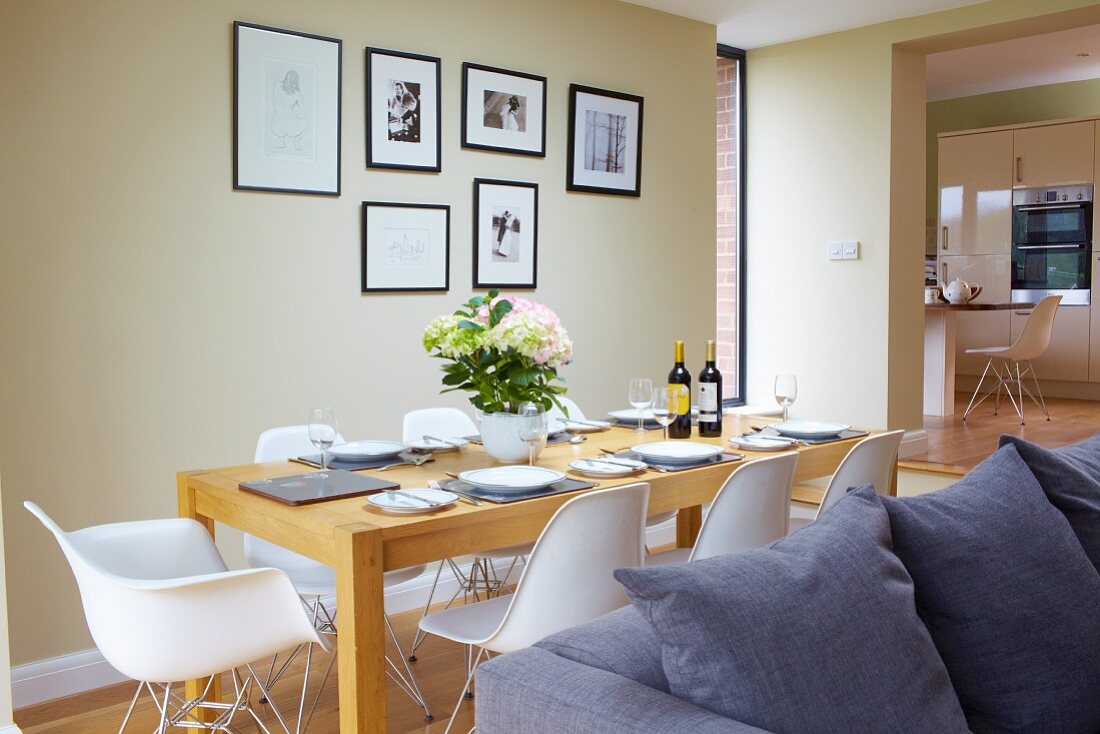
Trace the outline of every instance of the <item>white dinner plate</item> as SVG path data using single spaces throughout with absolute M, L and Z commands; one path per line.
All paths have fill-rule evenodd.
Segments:
M 558 432 L 567 431 L 574 434 L 591 433 L 605 431 L 611 427 L 612 423 L 608 421 L 603 421 L 588 419 L 584 419 L 584 421 L 576 421 L 566 418 L 558 418 L 551 422 L 550 427 L 550 432 Z
M 791 421 L 770 426 L 782 435 L 796 438 L 813 439 L 833 437 L 851 427 L 846 424 L 810 421 Z
M 459 437 L 442 436 L 441 440 L 420 438 L 415 440 L 408 441 L 407 446 L 412 449 L 422 451 L 430 451 L 436 453 L 453 451 L 457 451 L 467 446 L 469 441 Z
M 567 477 L 563 472 L 537 467 L 517 465 L 515 466 L 505 466 L 467 471 L 460 474 L 459 479 L 473 486 L 498 492 L 512 491 L 519 492 L 544 488 Z
M 570 463 L 570 468 L 577 472 L 588 476 L 599 477 L 618 477 L 630 475 L 648 468 L 644 462 L 637 461 L 630 459 L 617 457 L 613 458 L 587 459 L 576 460 Z
M 648 461 L 660 463 L 690 463 L 702 461 L 718 455 L 724 451 L 722 446 L 679 440 L 681 441 L 666 441 L 643 444 L 631 447 L 632 451 L 638 454 Z
M 418 514 L 432 511 L 454 504 L 458 499 L 458 495 L 442 490 L 416 488 L 398 490 L 392 493 L 385 491 L 366 497 L 368 503 L 385 511 L 396 514 Z M 418 497 L 434 504 L 434 507 L 417 501 L 411 497 Z
M 621 422 L 637 422 L 640 412 L 644 421 L 655 421 L 655 415 L 652 409 L 647 408 L 640 411 L 635 408 L 622 410 L 610 411 L 607 415 Z
M 334 446 L 327 450 L 329 454 L 345 460 L 361 460 L 382 459 L 395 456 L 407 448 L 404 444 L 388 441 L 364 440 Z
M 753 451 L 780 451 L 792 449 L 796 446 L 795 442 L 785 438 L 752 435 L 752 436 L 733 437 L 729 439 L 731 444 L 743 449 Z

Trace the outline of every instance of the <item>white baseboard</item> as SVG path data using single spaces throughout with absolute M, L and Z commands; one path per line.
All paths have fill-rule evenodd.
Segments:
M 98 650 L 94 649 L 12 667 L 12 685 L 13 705 L 16 709 L 122 682 L 128 679 L 107 663 Z M 428 570 L 420 576 L 386 590 L 385 600 L 386 612 L 392 614 L 422 608 L 426 603 L 437 568 L 437 564 L 430 564 Z M 647 531 L 647 546 L 654 547 L 675 542 L 675 519 Z M 451 570 L 445 566 L 435 595 L 436 600 L 448 600 L 458 590 L 458 582 Z M 523 560 L 519 559 L 509 579 L 513 582 L 518 580 L 523 567 Z M 18 734 L 19 729 L 0 728 L 0 734 Z M 335 609 L 335 598 L 323 599 L 329 609 Z M 507 569 L 507 565 L 501 564 L 496 570 L 502 576 Z M 468 572 L 468 566 L 462 570 Z
M 928 435 L 924 428 L 912 431 L 907 431 L 904 435 L 899 450 L 899 459 L 904 459 L 927 453 L 928 449 Z
M 16 724 L 12 723 L 7 725 L 0 726 L 0 734 L 23 734 L 19 728 Z

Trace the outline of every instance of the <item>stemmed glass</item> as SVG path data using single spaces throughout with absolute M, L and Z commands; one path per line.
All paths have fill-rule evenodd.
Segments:
M 798 393 L 797 380 L 796 376 L 792 374 L 781 374 L 776 376 L 775 381 L 774 395 L 778 404 L 782 406 L 782 418 L 783 422 L 788 421 L 789 415 L 789 407 L 795 402 Z
M 654 391 L 652 407 L 655 419 L 664 429 L 664 440 L 668 440 L 668 429 L 672 422 L 676 421 L 677 415 L 673 409 L 677 402 L 677 396 L 674 388 L 666 387 L 659 388 Z
M 547 415 L 537 404 L 528 402 L 521 406 L 519 414 L 522 420 L 519 432 L 520 439 L 529 447 L 529 466 L 533 466 L 536 449 L 541 442 L 545 441 L 548 435 L 548 422 Z
M 321 471 L 315 475 L 327 479 L 327 451 L 334 444 L 337 434 L 337 424 L 333 408 L 325 405 L 319 405 L 311 409 L 307 423 L 309 440 L 321 451 Z
M 652 405 L 654 393 L 652 382 L 649 378 L 631 378 L 629 388 L 629 402 L 638 411 L 638 431 L 644 431 L 643 424 L 644 410 Z

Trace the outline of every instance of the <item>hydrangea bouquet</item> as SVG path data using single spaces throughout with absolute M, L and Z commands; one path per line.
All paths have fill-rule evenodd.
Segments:
M 501 295 L 495 289 L 486 295 L 472 298 L 452 314 L 438 317 L 429 323 L 422 336 L 425 350 L 445 361 L 442 392 L 468 391 L 472 404 L 483 413 L 517 413 L 523 404 L 532 401 L 548 411 L 552 405 L 559 405 L 557 397 L 565 393 L 566 388 L 558 383 L 558 369 L 572 360 L 572 344 L 557 315 L 545 305 L 513 295 Z

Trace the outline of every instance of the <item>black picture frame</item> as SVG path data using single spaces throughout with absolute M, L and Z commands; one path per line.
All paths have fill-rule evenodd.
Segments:
M 441 172 L 441 87 L 441 68 L 442 62 L 439 57 L 367 46 L 365 50 L 365 116 L 366 166 L 372 168 L 429 172 Z M 377 159 L 373 136 L 379 113 L 372 110 L 372 75 L 373 67 L 377 62 L 375 57 L 386 57 L 410 60 L 434 65 L 435 134 L 432 138 L 434 142 L 434 163 L 426 164 L 404 163 Z
M 566 189 L 569 191 L 595 193 L 637 197 L 641 195 L 643 125 L 644 113 L 644 98 L 636 95 L 577 84 L 571 84 L 569 88 L 569 109 Z M 637 138 L 635 142 L 634 175 L 633 185 L 627 188 L 601 186 L 577 182 L 577 174 L 574 163 L 577 154 L 576 147 L 578 140 L 576 124 L 578 94 L 583 93 L 637 104 Z
M 449 292 L 450 278 L 451 207 L 447 204 L 396 202 L 375 201 L 361 201 L 361 293 L 428 292 Z M 436 211 L 443 210 L 445 219 L 444 228 L 444 254 L 443 281 L 441 285 L 423 286 L 369 286 L 368 281 L 369 239 L 368 235 L 370 210 L 374 208 L 414 209 Z
M 330 196 L 339 197 L 341 193 L 342 173 L 341 169 L 342 147 L 342 39 L 241 21 L 234 21 L 233 28 L 233 190 Z M 337 46 L 336 93 L 336 109 L 335 113 L 336 131 L 335 174 L 336 184 L 334 189 L 315 189 L 280 186 L 268 186 L 241 183 L 240 96 L 241 29 L 248 29 L 298 37 L 322 42 L 333 43 Z
M 464 62 L 462 68 L 461 143 L 463 148 L 530 156 L 535 157 L 546 157 L 547 77 L 536 74 L 500 68 L 471 62 Z M 518 148 L 511 146 L 474 142 L 470 140 L 469 119 L 470 71 L 480 71 L 532 81 L 540 85 L 541 89 L 540 100 L 540 121 L 541 133 L 538 137 L 539 145 L 537 149 Z
M 474 289 L 537 289 L 538 249 L 538 201 L 539 187 L 538 183 L 484 178 L 475 178 L 473 182 L 473 257 L 472 284 Z M 531 268 L 529 280 L 497 280 L 481 277 L 481 262 L 480 251 L 482 247 L 481 230 L 482 208 L 482 188 L 485 186 L 515 187 L 532 190 L 532 216 L 534 221 L 531 231 Z

